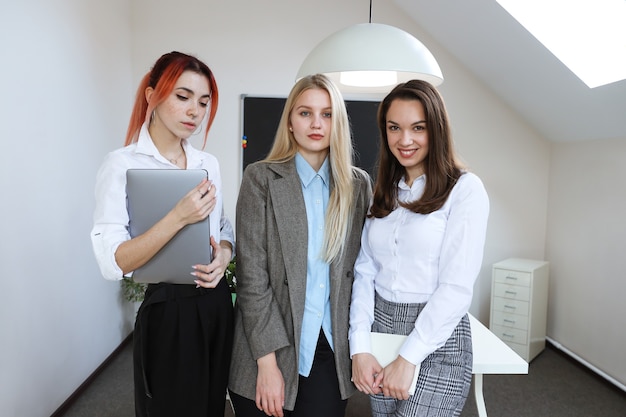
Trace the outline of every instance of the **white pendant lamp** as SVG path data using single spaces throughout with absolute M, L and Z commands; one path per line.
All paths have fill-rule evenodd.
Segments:
M 371 23 L 371 8 L 370 10 L 370 23 L 358 24 L 341 30 L 329 36 L 318 44 L 308 55 L 298 71 L 296 79 L 315 73 L 323 73 L 330 77 L 343 92 L 364 93 L 386 93 L 397 84 L 413 79 L 425 80 L 436 86 L 443 82 L 443 76 L 440 67 L 432 54 L 420 41 L 406 32 L 389 25 Z

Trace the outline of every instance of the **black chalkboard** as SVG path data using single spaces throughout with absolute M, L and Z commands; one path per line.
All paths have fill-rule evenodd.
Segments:
M 243 136 L 247 143 L 243 151 L 243 170 L 250 163 L 263 159 L 271 148 L 280 118 L 286 99 L 282 98 L 270 98 L 243 96 Z M 355 165 L 365 169 L 374 179 L 376 170 L 376 163 L 379 145 L 379 135 L 376 118 L 379 102 L 371 101 L 346 100 L 346 106 L 351 125 L 353 144 L 355 148 Z

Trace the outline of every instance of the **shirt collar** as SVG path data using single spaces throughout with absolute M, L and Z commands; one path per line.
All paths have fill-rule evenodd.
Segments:
M 414 180 L 412 185 L 410 188 L 408 185 L 405 181 L 405 177 L 404 176 L 399 180 L 398 187 L 402 190 L 410 191 L 416 189 L 416 187 L 423 187 L 423 183 L 424 185 L 425 183 L 426 178 L 425 173 Z
M 330 171 L 329 166 L 328 157 L 326 157 L 320 169 L 316 172 L 304 158 L 300 153 L 296 153 L 295 162 L 297 172 L 299 176 L 305 189 L 318 174 L 327 187 L 329 183 Z
M 142 125 L 137 141 L 135 152 L 153 157 L 163 163 L 171 164 L 165 157 L 160 154 L 153 141 L 148 130 L 148 126 L 147 122 Z M 187 139 L 182 139 L 182 146 L 187 156 L 187 168 L 192 168 L 199 163 L 201 163 L 203 159 L 198 151 L 191 145 Z

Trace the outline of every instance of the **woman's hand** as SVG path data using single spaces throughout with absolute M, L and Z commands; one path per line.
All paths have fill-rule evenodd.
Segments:
M 283 417 L 284 395 L 284 380 L 281 372 L 276 362 L 275 352 L 273 352 L 262 357 L 257 360 L 258 370 L 256 389 L 256 396 L 255 400 L 257 408 L 269 416 Z
M 382 376 L 383 369 L 374 356 L 369 353 L 360 353 L 352 356 L 352 376 L 353 382 L 359 391 L 369 395 L 377 394 L 381 392 L 379 385 L 383 375 Z
M 187 225 L 195 223 L 206 218 L 216 206 L 216 188 L 209 180 L 204 179 L 176 203 L 178 204 L 146 232 L 120 244 L 115 253 L 116 262 L 124 274 L 133 271 L 147 263 L 160 250 L 182 229 Z
M 174 215 L 181 228 L 189 224 L 196 223 L 206 218 L 216 206 L 216 188 L 208 179 L 203 179 L 200 183 L 185 195 L 176 205 L 172 210 L 171 214 Z
M 404 400 L 408 400 L 409 396 L 408 390 L 414 377 L 416 366 L 409 362 L 401 356 L 398 356 L 395 360 L 388 365 L 384 370 L 384 374 L 381 382 L 383 395 L 397 399 Z
M 206 265 L 198 264 L 193 266 L 194 272 L 190 273 L 199 279 L 194 280 L 194 281 L 198 287 L 211 288 L 215 288 L 224 275 L 232 256 L 232 247 L 230 243 L 226 241 L 223 241 L 218 244 L 212 235 L 209 240 L 213 250 L 213 259 L 211 263 Z

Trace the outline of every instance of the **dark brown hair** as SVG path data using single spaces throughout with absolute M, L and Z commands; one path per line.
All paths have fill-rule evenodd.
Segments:
M 368 217 L 384 218 L 400 205 L 416 213 L 427 214 L 437 210 L 443 206 L 456 182 L 462 173 L 460 164 L 456 160 L 447 113 L 443 99 L 437 90 L 427 82 L 419 80 L 412 80 L 395 87 L 382 101 L 378 110 L 378 125 L 380 133 L 380 147 L 378 161 L 378 171 L 376 180 L 372 206 Z M 404 203 L 398 201 L 398 183 L 405 173 L 405 169 L 398 161 L 390 150 L 387 139 L 387 114 L 391 104 L 395 100 L 415 100 L 420 102 L 423 106 L 426 119 L 426 128 L 428 135 L 428 153 L 424 161 L 424 170 L 426 178 L 425 190 L 421 198 L 416 201 Z

